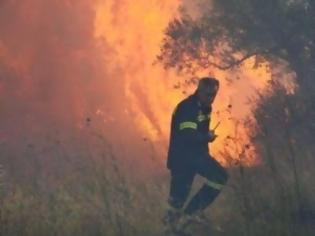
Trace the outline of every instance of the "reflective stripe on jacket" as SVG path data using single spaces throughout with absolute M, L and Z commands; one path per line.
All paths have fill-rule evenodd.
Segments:
M 198 158 L 202 155 L 209 153 L 208 146 L 208 136 L 211 111 L 211 107 L 202 108 L 199 103 L 196 94 L 193 94 L 182 101 L 177 105 L 172 115 L 171 128 L 170 140 L 168 154 L 167 167 L 170 169 L 182 166 L 187 165 Z

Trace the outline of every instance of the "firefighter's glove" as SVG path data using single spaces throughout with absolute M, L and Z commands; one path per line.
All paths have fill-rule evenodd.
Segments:
M 215 139 L 219 136 L 215 134 L 214 130 L 210 130 L 208 133 L 208 141 L 211 142 L 215 141 Z

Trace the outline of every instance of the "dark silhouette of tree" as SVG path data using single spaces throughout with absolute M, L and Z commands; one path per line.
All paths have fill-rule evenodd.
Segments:
M 278 80 L 272 80 L 264 94 L 257 93 L 253 115 L 256 121 L 251 127 L 250 133 L 253 143 L 260 151 L 261 156 L 271 172 L 270 176 L 275 182 L 281 205 L 281 217 L 284 222 L 290 222 L 288 216 L 292 205 L 295 205 L 300 219 L 304 219 L 304 212 L 311 212 L 315 205 L 310 202 L 311 196 L 306 194 L 306 189 L 311 189 L 310 184 L 301 181 L 306 174 L 314 176 L 314 168 L 309 163 L 314 163 L 314 151 L 313 139 L 315 131 L 315 34 L 315 1 L 307 0 L 199 0 L 199 15 L 192 18 L 183 7 L 181 17 L 172 21 L 166 29 L 160 52 L 157 58 L 166 68 L 174 68 L 181 72 L 194 74 L 197 70 L 216 68 L 223 70 L 237 70 L 244 61 L 254 58 L 256 67 L 267 61 L 272 71 L 273 78 L 284 77 L 290 73 L 295 74 L 295 80 L 297 88 L 293 94 L 288 94 L 286 90 Z M 285 190 L 290 188 L 294 194 L 295 203 L 289 201 L 291 192 Z
M 311 81 L 314 75 L 315 53 L 315 47 L 314 43 L 315 37 L 315 2 L 308 0 L 294 0 L 290 1 L 284 0 L 206 0 L 199 4 L 200 12 L 199 17 L 193 18 L 183 9 L 180 19 L 174 19 L 168 26 L 158 60 L 162 61 L 166 67 L 174 67 L 178 69 L 193 72 L 201 68 L 215 67 L 225 71 L 236 67 L 249 58 L 255 57 L 257 65 L 266 60 L 274 64 L 285 61 L 288 65 L 289 69 L 296 73 L 299 83 L 308 86 L 312 85 Z

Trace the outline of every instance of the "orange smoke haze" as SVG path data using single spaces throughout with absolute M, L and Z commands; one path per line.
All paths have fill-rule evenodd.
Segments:
M 1 3 L 0 14 L 0 107 L 1 111 L 0 142 L 9 142 L 17 138 L 28 138 L 31 134 L 49 132 L 56 127 L 64 127 L 64 132 L 74 129 L 83 129 L 88 121 L 101 123 L 102 128 L 97 127 L 116 148 L 119 156 L 129 154 L 129 158 L 144 158 L 148 151 L 144 146 L 150 141 L 155 149 L 159 151 L 159 161 L 163 164 L 167 148 L 171 114 L 176 104 L 183 98 L 193 91 L 194 87 L 186 88 L 184 95 L 182 89 L 173 89 L 177 82 L 187 79 L 177 75 L 172 71 L 165 71 L 161 66 L 152 64 L 159 50 L 164 30 L 170 20 L 177 16 L 177 10 L 182 1 L 176 0 L 140 0 L 136 1 L 126 0 L 53 0 L 49 1 L 35 0 L 20 1 L 10 0 Z M 214 112 L 221 111 L 213 117 L 212 126 L 220 120 L 222 125 L 218 128 L 219 139 L 213 146 L 213 153 L 219 153 L 223 140 L 228 135 L 233 135 L 234 125 L 225 111 L 228 105 L 232 105 L 232 116 L 241 119 L 249 114 L 250 106 L 247 102 L 248 97 L 255 95 L 255 89 L 262 89 L 270 77 L 265 66 L 253 70 L 253 61 L 249 61 L 243 66 L 244 72 L 241 79 L 237 79 L 230 84 L 224 78 L 235 78 L 235 75 L 214 70 L 209 73 L 218 78 L 222 85 L 214 107 Z
M 124 1 L 120 4 L 115 1 L 105 1 L 98 6 L 97 11 L 95 37 L 104 38 L 119 55 L 111 60 L 112 65 L 120 65 L 124 70 L 123 77 L 125 81 L 123 88 L 129 105 L 126 111 L 126 115 L 132 114 L 135 123 L 142 133 L 156 143 L 161 143 L 165 151 L 168 141 L 170 118 L 173 109 L 180 100 L 194 91 L 195 87 L 191 86 L 184 89 L 174 89 L 174 85 L 189 78 L 181 77 L 172 72 L 167 72 L 158 66 L 151 66 L 158 52 L 163 36 L 163 32 L 170 20 L 177 16 L 177 9 L 181 2 L 176 0 L 170 1 L 153 1 L 139 0 L 135 5 L 133 1 Z M 236 75 L 213 70 L 210 74 L 220 79 L 222 86 L 214 107 L 214 111 L 222 111 L 213 117 L 213 125 L 220 121 L 222 125 L 218 129 L 219 139 L 213 149 L 214 153 L 218 152 L 225 137 L 234 133 L 234 123 L 229 119 L 231 116 L 237 119 L 241 119 L 249 115 L 250 107 L 248 103 L 248 98 L 254 95 L 257 89 L 262 89 L 271 75 L 267 71 L 267 65 L 254 69 L 254 59 L 244 64 L 244 78 L 238 79 Z M 231 114 L 225 112 L 229 105 L 232 105 Z M 225 78 L 235 80 L 232 84 L 228 83 Z M 210 71 L 200 74 L 200 76 L 208 75 Z

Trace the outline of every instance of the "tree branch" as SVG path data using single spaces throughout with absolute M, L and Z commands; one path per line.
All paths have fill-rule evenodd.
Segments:
M 232 68 L 233 67 L 237 66 L 241 64 L 246 60 L 252 57 L 253 56 L 260 54 L 257 52 L 253 53 L 251 53 L 238 60 L 237 60 L 232 63 L 228 65 L 220 65 L 216 63 L 209 61 L 206 63 L 211 66 L 212 66 L 221 70 L 228 70 Z

